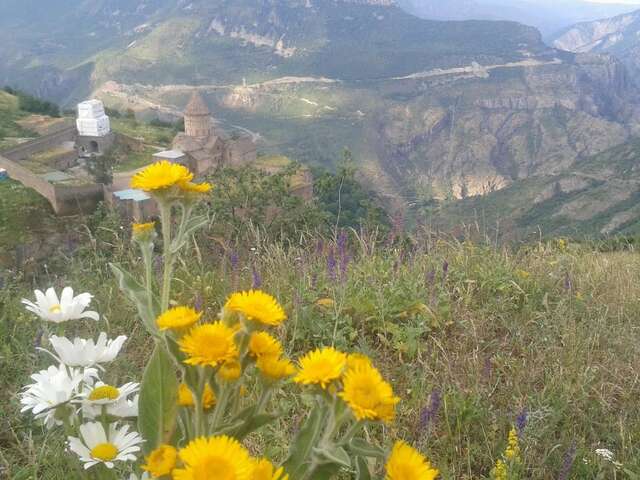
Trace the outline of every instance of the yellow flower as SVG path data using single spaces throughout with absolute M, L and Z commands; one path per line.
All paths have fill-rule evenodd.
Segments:
M 261 459 L 255 461 L 254 469 L 252 477 L 252 480 L 288 480 L 289 476 L 285 474 L 283 468 L 276 469 L 271 462 L 267 459 Z
M 386 465 L 386 473 L 385 480 L 433 480 L 438 477 L 439 471 L 433 468 L 430 463 L 421 453 L 402 441 L 397 441 L 394 446 L 391 454 Z
M 179 456 L 184 464 L 184 468 L 174 469 L 172 473 L 174 480 L 252 480 L 252 474 L 254 470 L 254 462 L 245 448 L 236 440 L 226 436 L 206 437 L 197 438 L 179 451 Z
M 181 191 L 191 193 L 207 193 L 211 191 L 213 187 L 211 184 L 204 182 L 199 184 L 191 182 L 185 182 L 183 183 L 179 183 L 178 186 Z
M 182 337 L 178 342 L 180 350 L 188 356 L 184 363 L 191 365 L 208 365 L 214 367 L 236 359 L 238 355 L 238 351 L 234 338 L 236 331 L 229 327 L 219 321 L 212 324 L 199 325 L 191 329 L 189 333 Z
M 506 465 L 504 461 L 500 459 L 498 459 L 494 468 L 492 472 L 494 480 L 508 480 L 508 470 Z
M 186 384 L 182 383 L 179 385 L 178 396 L 178 406 L 189 407 L 194 406 L 194 402 L 193 393 Z M 203 407 L 206 411 L 211 408 L 215 405 L 216 401 L 215 393 L 208 383 L 207 385 L 206 383 L 202 398 Z
M 354 369 L 360 366 L 372 366 L 371 359 L 365 355 L 360 353 L 354 353 L 352 354 L 348 354 L 347 359 L 347 369 Z
M 177 451 L 173 446 L 169 445 L 163 444 L 151 452 L 149 456 L 146 457 L 146 463 L 140 467 L 149 473 L 153 478 L 163 477 L 161 476 L 169 475 L 175 466 L 177 459 Z
M 316 384 L 325 389 L 333 380 L 339 379 L 347 363 L 347 355 L 338 351 L 331 347 L 326 347 L 308 353 L 298 361 L 300 369 L 297 375 L 294 379 L 295 383 L 307 384 Z
M 248 347 L 252 356 L 259 358 L 265 356 L 272 356 L 279 357 L 282 353 L 283 349 L 279 341 L 269 334 L 265 332 L 255 332 L 251 334 Z
M 260 356 L 256 362 L 256 366 L 263 375 L 269 379 L 274 380 L 279 380 L 292 376 L 296 371 L 295 366 L 288 359 L 271 356 Z
M 223 380 L 231 382 L 236 380 L 241 377 L 242 371 L 241 366 L 239 362 L 235 360 L 229 362 L 225 362 L 220 368 L 218 372 L 218 376 Z
M 156 324 L 160 330 L 175 329 L 182 329 L 193 326 L 199 319 L 203 314 L 189 307 L 179 306 L 170 309 L 161 314 L 156 320 Z
M 133 223 L 132 226 L 132 231 L 134 235 L 139 235 L 149 233 L 153 231 L 155 231 L 155 222 L 150 222 L 146 223 Z
M 509 432 L 508 439 L 508 443 L 507 447 L 505 451 L 505 457 L 510 460 L 519 458 L 520 453 L 519 440 L 516 430 L 513 426 Z
M 189 182 L 193 179 L 193 174 L 185 166 L 164 160 L 150 165 L 133 176 L 131 183 L 131 188 L 139 189 L 147 192 L 166 189 L 178 184 Z
M 357 420 L 381 420 L 387 422 L 392 421 L 395 415 L 395 405 L 401 400 L 393 394 L 392 387 L 385 381 L 379 371 L 370 365 L 362 364 L 353 369 L 348 369 L 343 378 L 343 391 L 338 394 L 349 406 Z
M 315 302 L 317 306 L 325 307 L 326 308 L 333 307 L 335 304 L 334 300 L 330 298 L 323 298 L 319 299 Z
M 226 302 L 225 309 L 226 310 L 242 314 L 249 320 L 256 321 L 262 324 L 270 326 L 276 326 L 282 323 L 286 318 L 286 314 L 275 298 L 268 294 L 259 290 L 252 290 L 248 291 L 233 293 Z

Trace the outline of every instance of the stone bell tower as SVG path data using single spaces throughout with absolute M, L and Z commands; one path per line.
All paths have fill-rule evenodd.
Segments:
M 185 133 L 187 137 L 206 138 L 210 136 L 212 132 L 212 124 L 210 112 L 205 102 L 199 93 L 195 90 L 185 110 L 184 115 Z

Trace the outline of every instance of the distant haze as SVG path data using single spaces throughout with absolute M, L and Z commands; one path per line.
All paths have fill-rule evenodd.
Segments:
M 640 8 L 640 0 L 448 0 L 444 2 L 440 0 L 398 0 L 401 6 L 414 14 L 428 19 L 445 20 L 506 20 L 515 21 L 538 28 L 545 38 L 552 38 L 560 31 L 577 23 L 610 17 L 629 12 Z

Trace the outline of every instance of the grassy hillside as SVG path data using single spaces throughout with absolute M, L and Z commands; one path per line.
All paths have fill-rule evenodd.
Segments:
M 5 148 L 9 148 L 17 143 L 17 139 L 27 137 L 31 137 L 36 136 L 36 134 L 20 126 L 16 121 L 28 115 L 27 112 L 24 112 L 19 109 L 19 102 L 17 97 L 0 89 L 0 151 Z
M 603 253 L 589 247 L 556 242 L 533 244 L 519 250 L 506 250 L 424 234 L 411 241 L 375 245 L 365 237 L 352 237 L 344 248 L 315 236 L 304 236 L 292 246 L 265 243 L 257 236 L 225 249 L 207 232 L 196 241 L 198 249 L 185 255 L 177 272 L 179 289 L 173 300 L 180 304 L 202 303 L 206 319 L 213 315 L 231 291 L 257 285 L 276 296 L 284 305 L 289 317 L 279 334 L 288 355 L 294 358 L 310 347 L 332 344 L 347 351 L 362 351 L 371 355 L 402 398 L 397 421 L 383 432 L 373 428 L 369 433 L 376 443 L 388 438 L 403 438 L 417 445 L 441 471 L 443 480 L 486 479 L 505 446 L 507 433 L 513 424 L 519 424 L 524 476 L 528 479 L 557 479 L 566 464 L 571 471 L 567 479 L 614 478 L 614 466 L 594 453 L 597 448 L 609 448 L 628 471 L 640 472 L 638 385 L 634 380 L 640 336 L 636 320 L 640 310 L 636 273 L 639 267 L 637 252 Z M 0 374 L 0 439 L 2 472 L 15 480 L 37 477 L 53 480 L 67 479 L 74 468 L 67 455 L 59 455 L 64 436 L 45 432 L 18 411 L 17 393 L 31 372 L 49 362 L 45 354 L 33 355 L 33 344 L 43 325 L 18 304 L 21 296 L 31 296 L 31 286 L 67 285 L 96 294 L 95 306 L 109 323 L 77 323 L 72 330 L 86 335 L 107 329 L 112 337 L 123 333 L 131 337 L 115 366 L 109 366 L 114 382 L 138 381 L 138 372 L 151 351 L 152 342 L 117 289 L 106 263 L 116 261 L 134 269 L 138 258 L 129 246 L 128 234 L 111 223 L 101 224 L 71 257 L 51 257 L 47 267 L 28 284 L 9 280 L 0 296 L 0 351 L 7 365 Z M 251 450 L 282 459 L 284 440 L 293 432 L 300 409 L 286 392 L 298 388 L 291 384 L 273 402 L 283 414 L 276 424 L 249 438 Z

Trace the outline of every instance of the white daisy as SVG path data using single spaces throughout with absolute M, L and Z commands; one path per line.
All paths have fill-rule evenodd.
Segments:
M 21 412 L 31 410 L 35 417 L 44 419 L 45 425 L 49 428 L 62 422 L 55 419 L 55 412 L 56 408 L 73 400 L 78 396 L 80 385 L 84 382 L 92 381 L 97 375 L 97 370 L 88 368 L 83 371 L 78 369 L 67 369 L 63 364 L 58 367 L 52 366 L 31 376 L 35 383 L 25 386 L 20 401 L 23 406 Z
M 98 422 L 90 422 L 80 426 L 80 438 L 74 437 L 68 437 L 70 450 L 77 454 L 84 464 L 84 468 L 87 469 L 97 464 L 101 463 L 111 470 L 114 466 L 114 461 L 135 461 L 137 456 L 133 455 L 140 450 L 139 445 L 144 441 L 137 432 L 128 432 L 129 426 L 124 424 L 119 430 L 116 423 L 110 424 L 106 433 L 102 424 Z
M 35 290 L 36 301 L 35 303 L 27 299 L 21 299 L 26 309 L 34 313 L 44 320 L 56 323 L 60 323 L 69 320 L 87 318 L 95 320 L 99 319 L 98 313 L 94 311 L 85 311 L 92 299 L 92 295 L 88 293 L 83 293 L 74 297 L 72 288 L 65 286 L 59 299 L 53 288 L 49 288 L 45 293 L 39 290 Z
M 50 337 L 50 342 L 57 354 L 57 359 L 68 366 L 77 367 L 88 367 L 103 363 L 107 363 L 113 361 L 118 354 L 123 344 L 127 338 L 126 336 L 118 336 L 115 340 L 107 339 L 107 333 L 101 332 L 95 344 L 93 339 L 88 339 L 75 338 L 72 343 L 67 337 L 59 337 L 54 335 Z
M 93 407 L 93 406 L 100 407 L 104 405 L 113 405 L 127 399 L 128 396 L 138 391 L 139 387 L 138 383 L 129 382 L 119 387 L 115 387 L 101 382 L 96 382 L 96 384 L 84 389 L 80 397 L 83 404 Z
M 146 480 L 150 479 L 149 473 L 147 472 L 143 472 L 139 478 L 135 473 L 131 473 L 128 479 L 129 480 Z
M 111 416 L 122 418 L 130 418 L 138 416 L 138 411 L 139 395 L 135 395 L 132 399 L 122 398 L 114 403 L 108 404 L 106 406 L 106 413 Z M 97 405 L 84 402 L 83 407 L 83 414 L 85 419 L 96 419 L 102 412 L 102 405 Z

